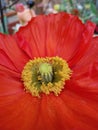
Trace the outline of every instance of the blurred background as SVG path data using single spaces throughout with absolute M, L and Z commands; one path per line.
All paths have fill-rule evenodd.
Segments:
M 46 15 L 51 13 L 55 13 L 62 12 L 62 11 L 70 13 L 79 17 L 84 23 L 88 20 L 90 20 L 96 24 L 95 32 L 93 33 L 98 34 L 98 0 L 0 0 L 0 32 L 7 34 L 12 34 L 18 31 L 21 26 L 25 26 L 31 19 L 32 17 L 36 17 L 41 14 L 45 14 Z

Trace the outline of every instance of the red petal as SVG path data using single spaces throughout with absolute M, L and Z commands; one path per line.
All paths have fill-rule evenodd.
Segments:
M 76 65 L 77 66 L 74 66 L 73 70 L 73 74 L 71 79 L 68 83 L 69 86 L 68 87 L 70 90 L 75 91 L 79 94 L 83 95 L 92 99 L 96 99 L 98 102 L 98 37 L 92 39 L 92 42 L 89 47 L 85 54 L 82 58 Z
M 65 13 L 60 13 L 58 14 L 53 14 L 46 16 L 38 16 L 35 18 L 33 18 L 31 22 L 25 27 L 21 28 L 19 32 L 17 33 L 15 37 L 19 40 L 19 45 L 22 49 L 28 53 L 29 51 L 27 50 L 31 50 L 29 55 L 31 55 L 33 59 L 33 57 L 38 57 L 51 56 L 55 56 L 57 55 L 62 57 L 67 60 L 72 60 L 69 62 L 72 62 L 73 55 L 74 55 L 74 59 L 79 51 L 81 51 L 83 52 L 85 50 L 84 47 L 90 40 L 93 33 L 94 27 L 95 25 L 90 22 L 87 23 L 87 25 L 82 24 L 82 22 L 75 16 L 70 15 Z M 80 57 L 80 55 L 79 53 L 79 58 L 77 58 L 77 61 Z M 82 50 L 81 49 L 82 46 Z
M 5 97 L 7 96 L 3 97 L 0 97 L 0 103 L 3 99 L 5 101 L 3 102 L 7 104 L 5 104 L 0 105 L 0 130 L 19 130 L 17 129 L 22 130 L 33 130 L 33 129 L 35 130 L 35 128 L 37 125 L 37 118 L 39 114 L 39 110 L 40 100 L 32 98 L 32 96 L 28 94 L 14 94 L 16 95 L 12 95 Z
M 6 67 L 0 65 L 0 96 L 8 95 L 22 92 L 24 91 L 23 88 L 23 86 L 21 82 L 20 75 L 20 74 L 14 71 L 7 69 L 9 68 L 4 68 Z
M 38 129 L 45 130 L 58 130 L 56 129 L 65 130 L 97 130 L 98 126 L 97 119 L 98 121 L 98 116 L 97 109 L 93 109 L 98 106 L 98 105 L 94 105 L 96 106 L 92 107 L 92 102 L 91 104 L 88 102 L 84 101 L 80 97 L 70 93 L 66 92 L 60 96 L 56 97 L 52 95 L 46 97 L 46 96 L 43 97 L 41 101 L 41 104 L 39 113 L 40 113 L 39 117 L 37 121 L 37 125 L 35 129 L 33 130 L 40 130 Z M 76 103 L 75 101 L 76 99 Z M 96 117 L 95 115 L 96 113 Z M 44 121 L 44 125 L 43 123 Z
M 89 66 L 93 66 L 95 62 L 96 64 L 98 61 L 98 37 L 94 37 L 96 38 L 93 38 L 91 43 L 89 44 L 88 48 L 85 53 L 85 55 L 80 59 L 82 60 L 78 60 L 80 61 L 75 65 L 73 69 L 75 70 L 73 71 L 77 71 L 77 73 L 73 73 L 77 75 L 79 73 L 83 73 L 81 72 L 85 73 L 83 72 L 90 70 L 88 68 Z
M 69 111 L 70 114 L 72 111 L 73 115 L 74 116 L 70 116 L 75 120 L 73 122 L 74 130 L 97 130 L 98 128 L 98 104 L 95 100 L 95 102 L 89 99 L 87 99 L 84 97 L 79 96 L 78 93 L 76 95 L 75 93 L 65 89 L 66 90 L 62 93 L 61 97 L 67 107 Z M 71 125 L 71 122 L 70 123 Z
M 74 66 L 78 61 L 79 63 L 79 61 L 85 54 L 85 53 L 87 50 L 92 39 L 93 34 L 95 26 L 95 24 L 94 24 L 89 21 L 84 25 L 84 30 L 81 35 L 83 36 L 81 37 L 78 45 L 71 58 L 68 62 L 69 62 L 70 66 Z M 81 27 L 77 29 L 81 30 L 80 29 Z M 73 34 L 75 33 L 74 31 Z
M 23 86 L 20 78 L 20 74 L 14 71 L 8 69 L 3 66 L 0 65 L 0 130 L 17 130 L 18 128 L 22 130 L 32 130 L 32 127 L 36 127 L 36 123 L 39 112 L 39 101 L 37 99 L 39 98 L 32 98 L 32 96 L 31 95 L 26 93 L 23 89 Z
M 13 36 L 6 35 L 0 34 L 0 65 L 2 65 L 12 70 L 20 72 L 18 71 L 22 72 L 20 71 L 24 68 L 23 67 L 28 60 L 29 58 L 18 46 L 14 38 L 13 37 Z

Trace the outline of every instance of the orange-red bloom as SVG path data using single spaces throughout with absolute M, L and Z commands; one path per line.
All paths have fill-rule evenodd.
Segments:
M 22 27 L 16 34 L 12 35 L 13 36 L 0 34 L 0 130 L 97 130 L 98 128 L 98 37 L 92 38 L 95 25 L 89 21 L 85 25 L 75 16 L 69 14 L 63 13 L 53 14 L 46 16 L 38 16 L 32 19 L 30 23 L 26 27 Z M 72 70 L 72 74 L 70 80 L 66 81 L 64 88 L 57 97 L 52 92 L 48 95 L 42 94 L 40 98 L 33 96 L 28 92 L 28 93 L 24 90 L 24 86 L 21 80 L 21 74 L 26 63 L 31 59 L 42 57 L 53 57 L 58 56 L 62 58 L 67 61 L 71 70 Z

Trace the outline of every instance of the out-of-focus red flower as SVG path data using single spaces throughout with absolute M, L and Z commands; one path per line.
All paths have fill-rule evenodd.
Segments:
M 74 9 L 70 12 L 74 15 L 79 16 L 79 10 L 78 9 Z
M 25 9 L 24 5 L 21 3 L 20 4 L 16 4 L 15 8 L 17 12 L 23 12 Z
M 98 23 L 95 28 L 95 33 L 98 34 Z
M 20 28 L 19 32 L 13 35 L 6 35 L 0 34 L 0 130 L 97 130 L 98 128 L 98 37 L 92 37 L 94 31 L 95 25 L 89 21 L 85 24 L 84 24 L 75 16 L 69 14 L 63 13 L 57 14 L 52 14 L 45 16 L 38 16 L 32 19 L 27 26 Z M 39 57 L 45 58 L 48 57 L 54 57 L 56 56 L 61 57 L 64 61 L 66 60 L 72 72 L 71 78 L 67 81 L 64 87 L 56 97 L 52 91 L 49 95 L 45 94 L 41 91 L 40 97 L 34 96 L 28 92 L 24 90 L 25 87 L 23 82 L 21 79 L 21 73 L 23 72 L 25 64 L 30 60 L 34 61 L 34 57 L 38 58 Z M 55 69 L 60 70 L 62 66 L 56 68 L 54 67 L 53 74 L 50 76 L 56 75 L 56 73 L 54 74 Z M 34 72 L 37 73 L 33 67 L 28 74 L 32 74 Z M 56 78 L 51 80 L 51 84 L 59 80 L 54 76 Z M 32 75 L 32 83 L 36 80 Z M 51 71 L 49 64 L 48 65 L 48 70 Z M 30 92 L 32 89 L 30 86 Z M 59 86 L 58 82 L 56 85 Z M 27 77 L 28 82 L 29 77 Z M 59 73 L 62 74 L 63 72 Z

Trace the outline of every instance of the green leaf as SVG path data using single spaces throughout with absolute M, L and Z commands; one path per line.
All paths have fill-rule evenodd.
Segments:
M 70 5 L 73 7 L 74 7 L 73 1 L 71 0 L 69 0 Z
M 98 18 L 94 18 L 93 17 L 92 22 L 97 23 L 98 23 Z
M 91 10 L 95 15 L 97 12 L 96 7 L 92 2 L 91 4 Z

